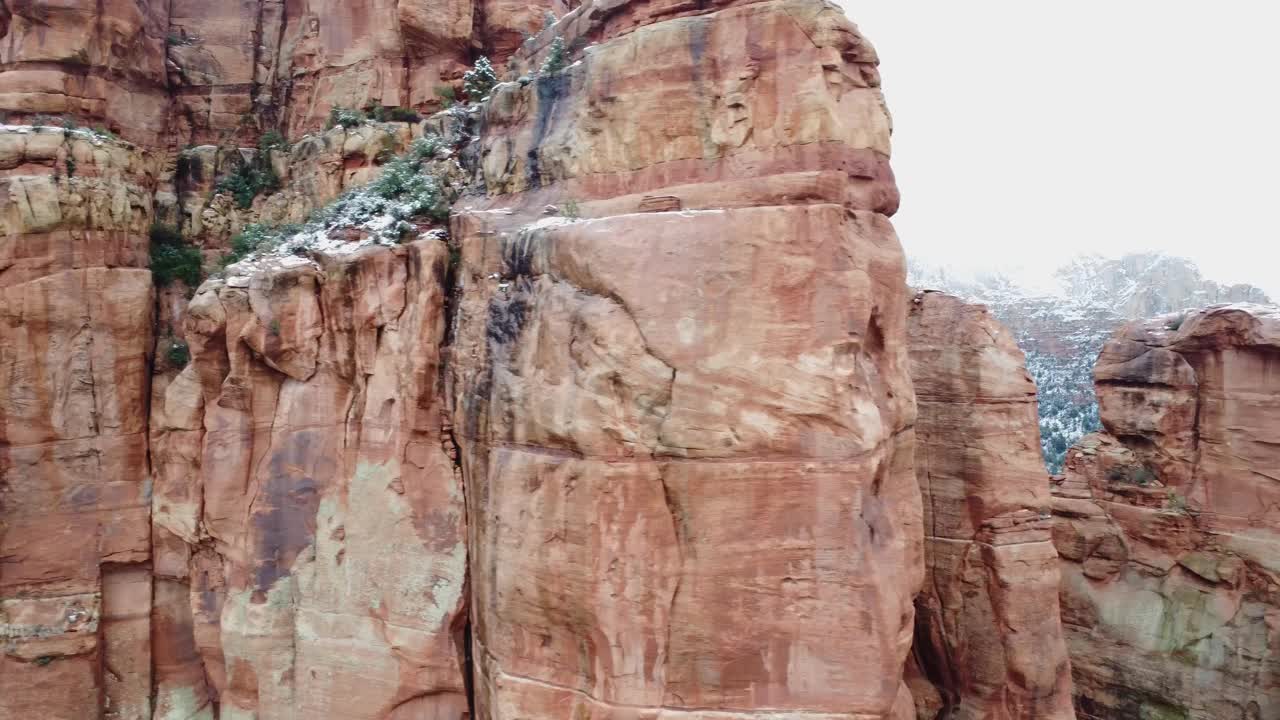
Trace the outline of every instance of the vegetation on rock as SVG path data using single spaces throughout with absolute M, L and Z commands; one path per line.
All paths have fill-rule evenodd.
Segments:
M 487 56 L 480 56 L 472 69 L 466 72 L 463 77 L 463 88 L 469 99 L 478 102 L 488 95 L 499 80 Z
M 255 254 L 280 249 L 293 253 L 349 242 L 353 236 L 368 239 L 377 244 L 392 244 L 400 241 L 416 228 L 414 219 L 446 220 L 454 194 L 446 182 L 425 167 L 441 149 L 440 139 L 430 136 L 415 140 L 407 152 L 392 159 L 383 166 L 381 175 L 368 185 L 347 191 L 328 205 L 314 212 L 305 223 L 277 225 L 254 223 L 232 238 L 231 251 L 221 259 L 224 266 L 238 262 Z
M 150 266 L 154 281 L 159 286 L 166 286 L 179 279 L 190 289 L 198 286 L 202 278 L 202 267 L 203 259 L 199 250 L 186 241 L 176 227 L 156 223 L 150 229 Z
M 540 72 L 545 75 L 558 73 L 567 67 L 567 51 L 563 40 L 559 36 L 555 37 L 550 46 Z

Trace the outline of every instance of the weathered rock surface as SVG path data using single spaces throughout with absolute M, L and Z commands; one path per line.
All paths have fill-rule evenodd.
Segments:
M 252 1 L 235 5 L 174 0 L 162 10 L 67 1 L 49 10 L 13 2 L 3 52 L 22 75 L 6 79 L 0 107 L 104 121 L 141 147 L 67 129 L 0 133 L 0 224 L 0 717 L 262 720 L 754 719 L 901 720 L 939 710 L 951 717 L 1069 718 L 1068 672 L 1053 601 L 1058 571 L 1048 532 L 1045 478 L 1035 461 L 1034 394 L 1015 349 L 983 313 L 936 295 L 923 296 L 910 331 L 902 254 L 889 220 L 899 204 L 874 50 L 835 6 L 817 0 L 589 2 L 575 8 L 494 0 Z M 154 292 L 145 268 L 151 220 L 175 224 L 211 257 L 249 222 L 296 223 L 345 190 L 373 180 L 389 157 L 428 131 L 448 136 L 450 183 L 472 188 L 454 208 L 448 245 L 435 235 L 349 254 L 301 250 L 206 281 L 187 305 L 182 286 Z M 455 85 L 478 50 L 509 70 L 485 104 L 416 123 L 368 123 L 316 133 L 333 106 L 439 108 L 438 85 Z M 250 160 L 273 171 L 283 187 L 237 206 L 216 181 Z M 278 127 L 294 141 L 289 152 L 237 148 Z M 539 73 L 557 37 L 569 51 L 563 71 Z M 88 91 L 73 82 L 79 47 L 88 47 Z M 1190 456 L 1175 442 L 1159 457 L 1171 468 Z M 913 370 L 921 398 L 919 451 Z M 903 672 L 915 636 L 917 665 Z
M 104 142 L 83 131 L 40 130 L 0 130 L 0 360 L 0 718 L 89 718 L 112 706 L 121 718 L 149 717 L 151 678 L 149 617 L 151 601 L 147 435 L 147 399 L 152 328 L 152 281 L 146 266 L 146 230 L 150 218 L 152 174 L 147 156 L 127 144 Z
M 165 61 L 169 3 L 156 0 L 8 0 L 0 10 L 0 90 L 0 107 L 15 121 L 27 121 L 39 115 L 57 116 L 89 125 L 100 124 L 130 140 L 149 146 L 159 145 L 166 129 L 168 98 L 165 86 Z
M 219 708 L 222 717 L 289 718 L 463 718 L 467 708 L 463 669 L 466 596 L 465 518 L 461 480 L 447 451 L 438 384 L 444 329 L 444 282 L 447 250 L 442 242 L 431 240 L 300 265 L 295 269 L 206 283 L 189 308 L 184 331 L 194 359 L 165 389 L 152 420 L 156 480 L 153 513 L 157 593 L 156 624 L 167 629 L 157 646 L 156 717 L 187 718 L 196 708 Z
M 564 13 L 564 3 L 551 0 L 517 4 L 503 0 L 369 0 L 361 3 L 342 0 L 254 0 L 237 4 L 174 0 L 169 18 L 167 68 L 174 99 L 175 133 L 191 143 L 253 142 L 263 130 L 281 124 L 291 138 L 322 127 L 332 108 L 405 107 L 434 111 L 448 103 L 442 88 L 460 89 L 462 74 L 471 66 L 473 47 L 490 53 L 499 68 L 527 36 L 543 28 L 546 12 Z
M 898 198 L 887 165 L 889 122 L 876 81 L 874 52 L 838 10 L 822 3 L 785 1 L 691 9 L 658 3 L 585 4 L 555 27 L 568 44 L 589 45 L 565 72 L 498 88 L 484 109 L 480 172 L 491 197 L 466 205 L 454 228 L 462 249 L 461 298 L 452 357 L 454 414 L 468 490 L 477 715 L 481 718 L 905 718 L 913 712 L 900 672 L 911 641 L 913 599 L 922 575 L 919 495 L 912 467 L 914 410 L 906 354 L 902 254 L 887 218 Z
M 1051 537 L 1049 480 L 1040 461 L 1034 386 L 1012 336 L 983 307 L 937 292 L 922 292 L 913 297 L 908 324 L 911 371 L 918 404 L 916 470 L 923 498 L 926 570 L 924 589 L 917 601 L 913 691 L 919 719 L 966 718 L 1042 720 L 1072 718 L 1070 665 L 1057 608 L 1059 569 Z
M 1105 433 L 1087 438 L 1069 452 L 1066 478 L 1054 492 L 1055 541 L 1063 561 L 1062 607 L 1072 655 L 1080 716 L 1102 720 L 1138 717 L 1202 720 L 1228 718 L 1263 719 L 1280 715 L 1280 481 L 1275 476 L 1280 418 L 1280 311 L 1259 306 L 1231 305 L 1131 324 L 1106 343 L 1095 372 Z

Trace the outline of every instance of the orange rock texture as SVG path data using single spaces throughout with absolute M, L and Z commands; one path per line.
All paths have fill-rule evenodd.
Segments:
M 1056 606 L 1060 574 L 1084 717 L 1265 719 L 1275 714 L 1275 519 L 1269 465 L 1275 317 L 1254 309 L 1218 309 L 1189 318 L 1177 332 L 1142 325 L 1111 345 L 1098 370 L 1110 438 L 1079 449 L 1049 518 L 1048 482 L 1038 463 L 1033 388 L 1009 336 L 980 309 L 940 295 L 907 296 L 902 252 L 890 221 L 900 199 L 889 163 L 891 127 L 873 49 L 838 7 L 819 0 L 594 0 L 576 5 L 485 0 L 8 1 L 0 4 L 0 391 L 0 720 L 854 720 L 1071 718 L 1070 672 Z M 464 98 L 462 74 L 487 53 L 501 81 Z M 161 248 L 186 247 L 184 280 L 160 273 Z M 1120 491 L 1099 458 L 1148 473 Z M 356 220 L 312 231 L 337 206 Z M 438 205 L 399 205 L 408 185 Z M 266 238 L 261 226 L 310 226 Z M 1171 618 L 1152 624 L 1149 597 Z
M 912 688 L 920 718 L 968 718 L 1052 720 L 1073 719 L 1070 666 L 1057 607 L 1060 569 L 1051 536 L 1050 485 L 1040 457 L 1034 386 L 1011 334 L 990 316 L 986 308 L 937 292 L 922 292 L 912 299 L 908 328 L 911 369 L 918 405 L 916 470 L 924 505 L 926 580 L 917 605 Z
M 1280 417 L 1280 310 L 1258 306 L 1230 305 L 1128 325 L 1105 346 L 1094 371 L 1106 433 L 1088 437 L 1069 452 L 1066 475 L 1054 492 L 1055 541 L 1062 559 L 1062 610 L 1072 654 L 1080 717 L 1102 720 L 1143 717 L 1195 720 L 1274 717 L 1280 714 L 1280 487 L 1275 475 Z
M 79 718 L 108 703 L 129 717 L 150 717 L 151 684 L 151 602 L 147 404 L 154 300 L 146 246 L 155 171 L 148 154 L 133 146 L 62 128 L 12 130 L 0 130 L 0 303 L 0 718 Z
M 877 83 L 874 53 L 841 12 L 825 3 L 785 1 L 693 7 L 650 3 L 585 5 L 562 20 L 564 43 L 588 46 L 564 72 L 499 87 L 482 109 L 479 166 L 487 197 L 461 201 L 454 233 L 461 246 L 460 301 L 452 360 L 453 419 L 467 479 L 476 711 L 479 718 L 891 718 L 914 712 L 900 674 L 912 635 L 912 599 L 923 577 L 919 496 L 912 465 L 914 408 L 908 371 L 903 257 L 887 217 L 898 201 L 887 166 L 890 124 Z

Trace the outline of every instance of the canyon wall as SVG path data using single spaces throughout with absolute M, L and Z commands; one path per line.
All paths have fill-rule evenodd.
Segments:
M 499 87 L 483 110 L 479 168 L 489 196 L 463 208 L 454 225 L 461 252 L 457 331 L 452 351 L 454 418 L 467 482 L 477 714 L 482 718 L 909 717 L 912 701 L 900 679 L 912 632 L 912 599 L 921 579 L 920 506 L 912 467 L 914 410 L 906 354 L 903 257 L 887 217 L 898 201 L 887 166 L 889 122 L 877 84 L 874 52 L 836 8 L 821 3 L 783 0 L 751 4 L 584 6 L 565 19 L 564 41 L 589 46 L 565 72 Z
M 1057 608 L 1059 580 L 1058 559 L 1051 540 L 1049 480 L 1040 461 L 1035 401 L 1037 393 L 1011 334 L 993 319 L 985 307 L 937 292 L 922 292 L 913 297 L 907 329 L 912 373 L 918 407 L 916 470 L 924 505 L 926 581 L 917 602 L 916 637 L 909 675 L 920 718 L 987 718 L 1047 720 L 1073 719 L 1070 665 Z
M 889 219 L 899 206 L 875 51 L 837 7 L 818 0 L 596 2 L 515 6 L 504 1 L 60 3 L 0 2 L 0 110 L 0 341 L 0 719 L 204 720 L 725 719 L 1069 718 L 1073 668 L 1081 717 L 1268 718 L 1275 714 L 1276 544 L 1268 414 L 1275 403 L 1275 317 L 1251 308 L 1216 309 L 1187 319 L 1176 331 L 1137 325 L 1110 345 L 1097 370 L 1109 432 L 1077 449 L 1052 504 L 1036 456 L 1035 389 L 1008 334 L 980 308 L 939 294 L 906 295 L 903 256 Z M 493 54 L 503 80 L 464 104 L 440 110 L 479 53 Z M 165 241 L 195 256 L 179 279 L 150 272 Z M 356 116 L 323 130 L 332 108 L 398 109 L 392 122 Z M 1056 610 L 1060 573 L 1068 642 Z
M 810 0 L 692 7 L 653 2 L 585 4 L 554 24 L 537 8 L 488 4 L 356 6 L 309 3 L 173 3 L 162 9 L 20 5 L 6 18 L 6 52 L 30 77 L 10 76 L 5 162 L 3 464 L 0 551 L 3 718 L 213 718 L 722 717 L 908 718 L 913 706 L 902 676 L 923 569 L 901 251 L 888 220 L 898 202 L 888 158 L 890 128 L 871 48 L 836 7 Z M 447 139 L 440 163 L 473 190 L 455 206 L 449 234 L 420 223 L 408 243 L 357 250 L 307 247 L 228 267 L 196 289 L 177 282 L 155 290 L 146 269 L 148 227 L 169 222 L 202 251 L 208 268 L 249 222 L 296 222 L 345 191 L 376 178 L 389 158 L 428 133 Z M 489 102 L 419 122 L 367 123 L 312 135 L 334 106 L 440 107 L 433 85 L 455 84 L 477 48 L 513 58 Z M 247 166 L 272 169 L 281 184 L 240 202 L 219 181 Z M 296 141 L 286 148 L 235 148 L 274 126 Z M 566 68 L 541 71 L 560 46 L 571 54 Z
M 147 406 L 153 315 L 152 279 L 147 267 L 147 236 L 156 171 L 152 155 L 132 145 L 62 128 L 12 130 L 0 130 L 0 331 L 0 644 L 0 717 L 91 717 L 87 710 L 107 703 L 132 717 L 148 717 L 151 685 L 149 612 L 151 604 Z
M 1149 718 L 1262 720 L 1280 715 L 1280 484 L 1275 472 L 1280 423 L 1280 316 L 1274 307 L 1230 305 L 1129 324 L 1104 346 L 1095 371 L 1105 433 L 1088 437 L 1069 452 L 1065 477 L 1054 490 L 1055 542 L 1062 559 L 1062 609 L 1073 660 L 1080 717 L 1096 719 Z

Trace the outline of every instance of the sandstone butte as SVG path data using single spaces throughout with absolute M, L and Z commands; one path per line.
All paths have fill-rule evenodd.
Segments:
M 1034 391 L 1015 346 L 984 310 L 938 294 L 907 295 L 902 252 L 889 220 L 899 204 L 875 51 L 837 7 L 818 0 L 551 3 L 297 0 L 0 3 L 0 224 L 0 718 L 147 720 L 644 720 L 1071 718 L 1071 676 L 1081 717 L 1275 717 L 1275 538 L 1267 433 L 1269 316 L 1245 309 L 1190 319 L 1167 349 L 1153 330 L 1132 341 L 1194 369 L 1123 384 L 1113 350 L 1098 368 L 1112 439 L 1080 447 L 1049 511 L 1049 480 L 1037 463 Z M 205 256 L 208 271 L 250 223 L 297 223 L 380 177 L 396 154 L 427 136 L 442 142 L 423 163 L 451 205 L 445 217 L 417 217 L 401 244 L 359 243 L 370 227 L 235 262 L 197 286 L 152 282 L 150 228 L 171 224 Z M 1124 443 L 1149 486 L 1180 488 L 1178 556 L 1161 570 L 1139 513 L 1155 511 L 1087 472 Z M 477 56 L 490 56 L 502 81 L 483 100 L 445 109 Z M 333 110 L 412 108 L 425 120 L 327 122 Z M 241 199 L 225 181 L 249 168 L 276 179 Z
M 1129 324 L 1104 346 L 1094 372 L 1105 432 L 1086 438 L 1069 452 L 1065 475 L 1054 488 L 1055 542 L 1062 560 L 1061 610 L 1073 662 L 1081 718 L 1262 719 L 1280 717 L 1280 476 L 1280 310 L 1242 303 Z

